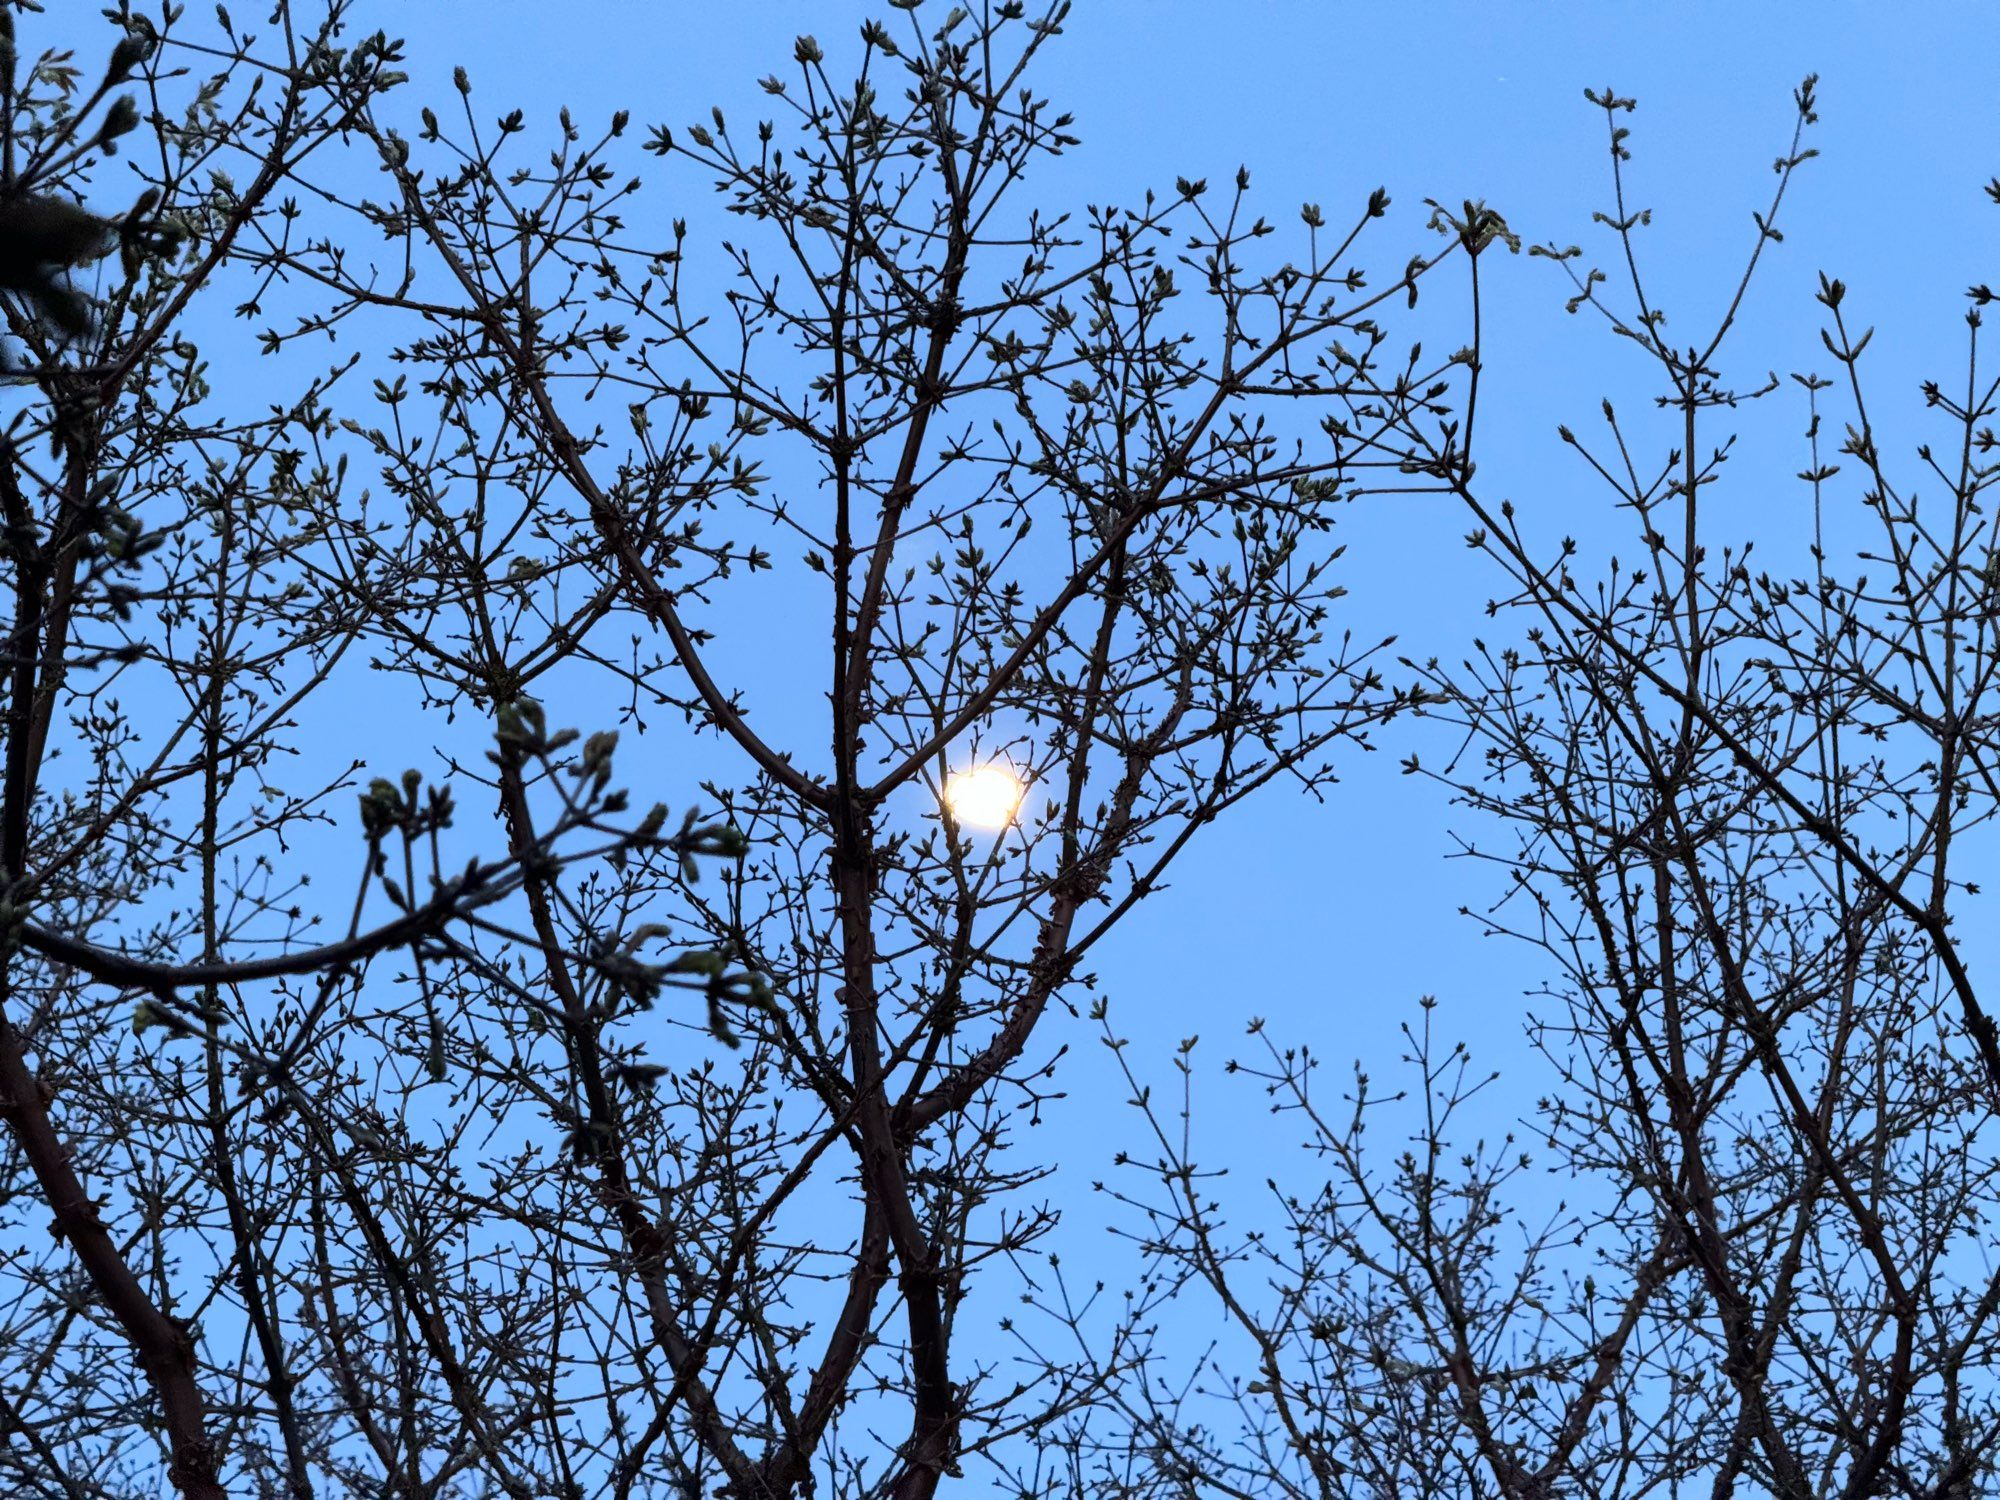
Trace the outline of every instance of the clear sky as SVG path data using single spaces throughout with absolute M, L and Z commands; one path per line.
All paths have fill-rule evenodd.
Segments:
M 1608 188 L 1602 116 L 1581 97 L 1586 85 L 1634 96 L 1637 199 L 1654 207 L 1651 278 L 1690 331 L 1725 301 L 1791 126 L 1791 90 L 1808 71 L 1821 75 L 1820 155 L 1798 177 L 1783 244 L 1765 268 L 1733 347 L 1740 376 L 1825 366 L 1811 290 L 1821 268 L 1848 282 L 1862 321 L 1877 323 L 1877 389 L 1912 413 L 1917 379 L 1956 367 L 1966 285 L 1991 277 L 2000 213 L 1979 189 L 2000 167 L 2000 106 L 1985 70 L 1997 20 L 1986 7 L 1817 4 L 1352 4 L 1313 0 L 1081 0 L 1041 72 L 1041 87 L 1077 116 L 1082 143 L 1039 190 L 1055 205 L 1130 198 L 1182 175 L 1222 178 L 1247 163 L 1266 203 L 1357 203 L 1378 183 L 1396 197 L 1392 231 L 1418 242 L 1422 198 L 1485 197 L 1529 240 L 1597 245 L 1589 218 Z M 1192 1030 L 1224 1041 L 1254 1012 L 1332 1054 L 1394 1058 L 1394 1028 L 1426 991 L 1440 996 L 1440 1020 L 1493 1057 L 1515 1056 L 1532 965 L 1452 913 L 1492 890 L 1489 874 L 1445 860 L 1453 821 L 1434 788 L 1399 776 L 1388 753 L 1354 763 L 1344 795 L 1310 808 L 1277 788 L 1208 835 L 1207 849 L 1123 931 L 1099 964 L 1123 1027 L 1165 1047 Z M 462 62 L 489 105 L 631 107 L 636 121 L 681 124 L 716 104 L 747 117 L 757 109 L 756 77 L 787 64 L 794 35 L 810 29 L 832 50 L 882 7 L 848 3 L 429 0 L 381 7 L 382 24 L 411 42 L 412 100 Z M 1629 389 L 1635 362 L 1598 328 L 1563 315 L 1564 283 L 1548 262 L 1523 259 L 1501 267 L 1491 286 L 1482 468 L 1550 530 L 1590 530 L 1601 501 L 1554 438 L 1555 423 L 1589 419 L 1602 392 Z M 1392 532 L 1409 555 L 1394 580 L 1405 643 L 1444 655 L 1478 629 L 1487 586 L 1464 558 L 1460 517 L 1442 511 L 1356 519 L 1361 533 Z M 1751 413 L 1729 503 L 1797 504 L 1801 407 Z M 1383 603 L 1364 572 L 1384 549 L 1362 545 L 1364 577 L 1352 579 L 1358 630 Z M 1525 1074 L 1506 1095 L 1524 1107 L 1538 1090 Z
M 1603 117 L 1581 95 L 1607 85 L 1636 98 L 1634 183 L 1657 217 L 1650 236 L 1655 287 L 1690 331 L 1726 300 L 1790 131 L 1792 89 L 1808 71 L 1821 75 L 1820 157 L 1801 173 L 1778 247 L 1733 344 L 1740 377 L 1824 367 L 1811 288 L 1821 268 L 1847 281 L 1860 322 L 1877 324 L 1877 388 L 1908 417 L 1919 378 L 1956 368 L 1966 285 L 1993 278 L 1999 211 L 1980 190 L 2000 168 L 2000 101 L 1989 80 L 1996 12 L 1972 5 L 1347 3 L 1343 0 L 1080 0 L 1038 86 L 1076 116 L 1083 144 L 1031 191 L 1058 208 L 1170 189 L 1176 175 L 1222 180 L 1244 163 L 1269 206 L 1359 204 L 1378 183 L 1395 195 L 1390 233 L 1421 246 L 1422 198 L 1489 200 L 1527 240 L 1596 245 L 1588 215 L 1607 200 Z M 1210 1158 L 1263 1166 L 1260 1111 L 1218 1068 L 1251 1013 L 1332 1055 L 1394 1061 L 1395 1027 L 1427 992 L 1440 997 L 1439 1023 L 1514 1071 L 1489 1101 L 1497 1129 L 1531 1107 L 1541 1083 L 1520 1042 L 1534 965 L 1454 912 L 1493 893 L 1492 872 L 1446 858 L 1455 821 L 1435 787 L 1396 775 L 1397 755 L 1441 746 L 1404 725 L 1321 807 L 1274 788 L 1225 825 L 1097 959 L 1118 1023 L 1162 1069 L 1176 1037 L 1203 1032 Z M 519 104 L 546 120 L 556 105 L 678 126 L 717 105 L 748 118 L 758 110 L 757 76 L 788 65 L 794 35 L 813 31 L 834 54 L 880 6 L 772 0 L 374 0 L 360 11 L 411 45 L 409 105 L 448 92 L 451 67 L 466 65 L 492 113 Z M 1545 531 L 1597 535 L 1604 503 L 1555 439 L 1556 422 L 1589 420 L 1605 390 L 1633 391 L 1634 360 L 1600 329 L 1564 316 L 1561 273 L 1524 256 L 1491 281 L 1481 467 Z M 1458 539 L 1467 525 L 1433 500 L 1356 517 L 1354 624 L 1366 634 L 1393 614 L 1410 650 L 1449 655 L 1479 629 L 1488 585 Z M 1061 1139 L 1077 1233 L 1096 1223 L 1080 1194 L 1132 1129 L 1082 1027 Z M 1746 445 L 1725 504 L 1797 506 L 1803 407 L 1786 393 L 1745 419 Z M 675 192 L 705 186 L 682 169 Z
M 2000 212 L 1980 190 L 2000 167 L 2000 106 L 1988 74 L 1995 13 L 1970 5 L 1337 3 L 1333 0 L 1081 0 L 1039 78 L 1084 141 L 1036 190 L 1056 207 L 1135 198 L 1146 188 L 1250 166 L 1265 205 L 1357 204 L 1380 183 L 1397 201 L 1389 231 L 1419 243 L 1423 199 L 1486 198 L 1529 240 L 1602 245 L 1588 215 L 1608 200 L 1603 116 L 1582 99 L 1587 85 L 1635 97 L 1636 198 L 1657 211 L 1650 237 L 1654 290 L 1689 334 L 1725 302 L 1791 127 L 1793 89 L 1809 71 L 1821 75 L 1820 156 L 1798 178 L 1781 245 L 1759 281 L 1728 366 L 1749 385 L 1767 370 L 1825 369 L 1812 290 L 1821 268 L 1848 282 L 1860 322 L 1877 324 L 1876 387 L 1892 404 L 1886 427 L 1916 414 L 1916 381 L 1957 367 L 1966 285 L 1991 278 Z M 1496 1133 L 1527 1112 L 1544 1084 L 1521 1042 L 1533 956 L 1480 935 L 1455 909 L 1494 894 L 1493 872 L 1447 859 L 1455 820 L 1434 786 L 1396 775 L 1396 757 L 1440 742 L 1390 738 L 1388 753 L 1350 761 L 1345 794 L 1313 807 L 1274 787 L 1225 825 L 1099 957 L 1115 1021 L 1160 1068 L 1177 1037 L 1202 1032 L 1205 1160 L 1265 1170 L 1262 1109 L 1218 1070 L 1253 1012 L 1342 1067 L 1359 1055 L 1389 1074 L 1417 996 L 1436 993 L 1439 1023 L 1511 1072 L 1488 1100 Z M 382 24 L 410 41 L 416 97 L 462 62 L 491 106 L 630 107 L 637 122 L 681 125 L 714 104 L 746 117 L 758 110 L 757 76 L 786 66 L 795 33 L 813 31 L 832 53 L 881 7 L 852 3 L 410 0 L 381 7 Z M 1632 392 L 1636 361 L 1598 326 L 1564 316 L 1565 282 L 1547 261 L 1505 264 L 1490 284 L 1482 467 L 1545 532 L 1596 533 L 1605 504 L 1554 438 L 1558 421 L 1584 424 L 1606 391 Z M 1448 655 L 1478 629 L 1490 584 L 1461 545 L 1462 518 L 1430 500 L 1356 518 L 1355 625 L 1364 635 L 1390 616 L 1411 649 Z M 1803 407 L 1789 391 L 1749 417 L 1727 505 L 1799 506 Z M 1070 1202 L 1133 1128 L 1081 1027 L 1061 1136 Z M 1078 1202 L 1072 1232 L 1093 1233 L 1092 1206 Z

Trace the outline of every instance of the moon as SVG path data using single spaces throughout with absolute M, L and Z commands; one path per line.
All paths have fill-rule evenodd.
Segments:
M 1025 783 L 1011 768 L 1002 762 L 988 762 L 951 773 L 943 786 L 943 799 L 954 821 L 965 827 L 993 831 L 1003 830 L 1013 822 L 1025 796 Z

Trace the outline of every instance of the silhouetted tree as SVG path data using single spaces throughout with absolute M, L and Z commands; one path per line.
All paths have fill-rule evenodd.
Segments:
M 401 47 L 331 0 L 315 22 L 281 5 L 261 31 L 120 6 L 112 64 L 96 87 L 61 53 L 9 60 L 2 280 L 20 362 L 0 453 L 10 637 L 0 861 L 8 881 L 0 1059 L 6 1194 L 0 1214 L 0 1462 L 15 1493 L 224 1495 L 928 1495 L 968 1465 L 1105 1396 L 1129 1361 L 1047 1360 L 1018 1379 L 995 1361 L 1000 1320 L 967 1289 L 1032 1258 L 1055 1217 L 1015 1136 L 1050 1088 L 1049 1019 L 1078 1005 L 1092 951 L 1216 819 L 1271 781 L 1323 786 L 1335 751 L 1416 702 L 1334 625 L 1333 517 L 1357 493 L 1453 475 L 1452 359 L 1382 370 L 1387 318 L 1491 222 L 1368 279 L 1354 254 L 1387 196 L 1280 230 L 1255 214 L 1247 176 L 1071 216 L 1022 198 L 1023 179 L 1076 140 L 1030 80 L 1068 7 L 996 3 L 943 15 L 905 0 L 834 63 L 809 36 L 765 87 L 771 122 L 657 127 L 477 112 L 471 82 L 404 108 Z M 629 173 L 635 145 L 714 183 L 731 238 L 671 226 Z M 1027 794 L 1000 832 L 958 826 L 945 778 L 1000 761 Z
M 1650 363 L 1657 415 L 1636 419 L 1605 401 L 1597 437 L 1564 427 L 1559 439 L 1615 507 L 1618 537 L 1551 535 L 1582 515 L 1558 469 L 1521 504 L 1498 501 L 1468 463 L 1440 464 L 1475 525 L 1466 539 L 1505 575 L 1490 635 L 1457 664 L 1416 662 L 1449 730 L 1445 754 L 1408 760 L 1477 814 L 1464 849 L 1505 876 L 1484 925 L 1531 945 L 1547 968 L 1529 1033 L 1553 1075 L 1531 1122 L 1563 1201 L 1528 1187 L 1529 1146 L 1492 1133 L 1495 1081 L 1441 1032 L 1431 1000 L 1409 1032 L 1405 1089 L 1388 1095 L 1364 1067 L 1344 1089 L 1319 1080 L 1315 1052 L 1257 1037 L 1242 1067 L 1298 1129 L 1314 1168 L 1278 1170 L 1277 1222 L 1242 1220 L 1173 1119 L 1148 1102 L 1158 1152 L 1135 1162 L 1152 1186 L 1126 1188 L 1151 1256 L 1141 1328 L 1179 1294 L 1218 1296 L 1236 1334 L 1201 1377 L 1221 1407 L 1157 1376 L 1119 1386 L 1116 1426 L 1076 1427 L 1057 1441 L 1097 1455 L 1095 1493 L 1289 1495 L 1930 1497 L 1989 1493 L 2000 1436 L 2000 1287 L 1984 1249 L 2000 1200 L 1994 1157 L 2000 1054 L 1971 958 L 1996 807 L 2000 586 L 1992 503 L 1996 379 L 1979 360 L 1985 287 L 1972 289 L 1963 379 L 1922 388 L 1937 434 L 1906 464 L 1891 457 L 1864 379 L 1868 341 L 1841 281 L 1820 280 L 1829 370 L 1738 388 L 1719 363 L 1816 117 L 1811 79 L 1742 278 L 1702 338 L 1677 346 L 1646 278 L 1645 213 L 1628 183 L 1630 99 L 1593 93 L 1610 130 L 1617 273 L 1586 269 L 1577 248 L 1542 247 L 1572 278 L 1570 312 L 1594 316 Z M 1728 426 L 1783 399 L 1804 417 L 1800 491 L 1785 505 L 1730 475 Z

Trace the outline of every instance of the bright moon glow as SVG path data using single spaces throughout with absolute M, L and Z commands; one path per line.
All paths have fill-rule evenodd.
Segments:
M 943 791 L 944 799 L 955 821 L 962 826 L 995 831 L 1006 828 L 1014 819 L 1025 796 L 1025 787 L 1021 779 L 1005 764 L 989 762 L 954 773 L 947 778 Z

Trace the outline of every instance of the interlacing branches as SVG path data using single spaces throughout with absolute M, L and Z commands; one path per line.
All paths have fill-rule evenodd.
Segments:
M 262 26 L 123 12 L 106 90 L 54 54 L 16 68 L 9 181 L 85 217 L 130 162 L 142 196 L 91 244 L 121 261 L 51 252 L 3 287 L 19 343 L 20 409 L 0 471 L 14 603 L 6 814 L 10 1167 L 0 1376 L 9 1481 L 50 1493 L 311 1494 L 921 1496 L 973 1484 L 1118 1383 L 1126 1363 L 1075 1356 L 1019 1367 L 984 1284 L 1018 1291 L 1056 1222 L 1031 1132 L 1100 944 L 1238 802 L 1273 782 L 1324 790 L 1335 762 L 1434 694 L 1339 626 L 1338 513 L 1372 491 L 1450 493 L 1469 355 L 1392 357 L 1389 324 L 1494 228 L 1419 242 L 1371 272 L 1388 195 L 1279 226 L 1258 215 L 1249 175 L 1069 212 L 1027 199 L 1035 171 L 1079 142 L 1033 81 L 1068 6 L 997 3 L 943 15 L 903 2 L 844 49 L 803 36 L 760 96 L 769 121 L 634 128 L 628 115 L 493 113 L 462 71 L 449 98 L 408 100 L 401 47 L 335 0 L 311 22 L 284 4 Z M 1001 766 L 1025 794 L 1004 830 L 961 827 L 943 785 L 975 765 Z M 324 908 L 319 867 L 353 858 L 345 792 L 359 792 L 360 876 L 352 899 Z M 632 173 L 649 152 L 679 186 L 665 203 Z M 708 186 L 721 230 L 685 204 Z
M 1283 1235 L 1231 1230 L 1186 1137 L 1158 1128 L 1152 1192 L 1124 1194 L 1142 1216 L 1156 1300 L 1197 1284 L 1221 1299 L 1257 1369 L 1231 1424 L 1206 1425 L 1150 1393 L 1094 1438 L 1106 1469 L 1148 1456 L 1119 1493 L 1368 1494 L 1707 1494 L 1972 1496 L 1988 1482 L 2000 1415 L 1992 1359 L 2000 1290 L 1978 1250 L 1997 1192 L 1992 1127 L 2000 1058 L 1970 949 L 1992 815 L 1996 575 L 1989 504 L 1995 382 L 1978 361 L 1983 289 L 1974 289 L 1963 387 L 1922 392 L 1941 433 L 1917 448 L 1914 478 L 1888 457 L 1864 380 L 1868 339 L 1839 280 L 1820 281 L 1833 371 L 1735 389 L 1718 363 L 1799 166 L 1818 103 L 1809 79 L 1742 277 L 1703 338 L 1676 346 L 1644 277 L 1646 212 L 1628 197 L 1631 99 L 1591 92 L 1608 125 L 1617 273 L 1584 268 L 1578 248 L 1541 247 L 1572 279 L 1571 313 L 1597 315 L 1650 362 L 1659 417 L 1642 423 L 1604 402 L 1600 437 L 1559 432 L 1622 528 L 1607 547 L 1598 521 L 1546 539 L 1561 482 L 1516 505 L 1444 448 L 1431 455 L 1475 523 L 1466 540 L 1505 576 L 1492 631 L 1459 665 L 1411 660 L 1452 738 L 1406 762 L 1475 812 L 1462 853 L 1499 869 L 1504 891 L 1480 921 L 1535 948 L 1549 973 L 1530 1031 L 1554 1077 L 1531 1126 L 1566 1185 L 1554 1210 L 1520 1178 L 1531 1157 L 1511 1141 L 1467 1144 L 1466 1101 L 1486 1085 L 1425 1014 L 1399 1105 L 1361 1076 L 1334 1104 L 1307 1049 L 1273 1046 L 1245 1065 L 1331 1170 L 1326 1188 L 1283 1190 Z M 1792 495 L 1729 508 L 1731 441 L 1714 430 L 1789 392 L 1804 414 L 1806 455 Z M 1361 1136 L 1380 1118 L 1412 1123 L 1410 1147 L 1388 1163 Z M 1485 262 L 1470 256 L 1475 307 Z

